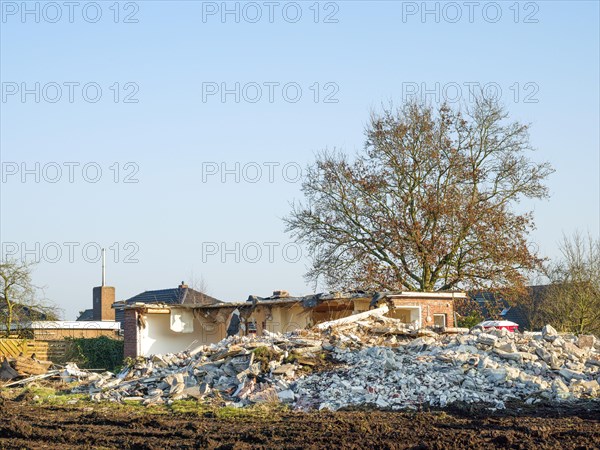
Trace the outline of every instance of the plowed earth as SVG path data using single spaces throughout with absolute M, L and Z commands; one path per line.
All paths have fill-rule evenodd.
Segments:
M 243 449 L 277 448 L 296 449 L 338 448 L 361 449 L 452 449 L 483 448 L 544 449 L 600 449 L 600 404 L 594 403 L 569 409 L 552 407 L 534 408 L 515 408 L 499 412 L 454 410 L 422 412 L 345 411 L 304 413 L 279 411 L 271 416 L 256 417 L 248 416 L 222 418 L 210 413 L 178 413 L 170 411 L 163 414 L 150 414 L 142 408 L 117 408 L 100 404 L 83 407 L 74 405 L 62 406 L 41 405 L 31 401 L 0 399 L 0 449 L 64 449 L 79 448 L 158 449 L 176 448 Z

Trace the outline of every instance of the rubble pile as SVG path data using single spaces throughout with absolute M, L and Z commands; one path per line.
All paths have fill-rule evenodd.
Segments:
M 332 372 L 314 374 L 297 381 L 294 387 L 297 408 L 310 409 L 315 408 L 336 410 L 343 407 L 369 404 L 382 408 L 398 409 L 415 408 L 424 403 L 434 406 L 444 407 L 455 402 L 473 403 L 484 402 L 495 408 L 504 408 L 507 400 L 520 400 L 530 404 L 543 400 L 557 401 L 600 397 L 600 354 L 594 336 L 561 336 L 550 326 L 546 326 L 541 333 L 516 333 L 493 329 L 487 332 L 477 329 L 468 334 L 454 336 L 422 337 L 394 348 L 374 347 L 357 350 L 334 348 L 334 355 L 343 365 Z
M 421 404 L 443 407 L 456 402 L 485 403 L 495 408 L 503 408 L 509 399 L 534 403 L 542 400 L 559 401 L 600 397 L 600 346 L 595 337 L 560 335 L 549 325 L 540 333 L 512 333 L 502 329 L 474 329 L 467 333 L 441 334 L 401 326 L 393 319 L 373 314 L 350 321 L 332 322 L 326 326 L 281 335 L 267 332 L 261 337 L 230 337 L 218 343 L 179 353 L 140 358 L 117 375 L 82 373 L 72 366 L 63 376 L 87 379 L 73 392 L 88 392 L 95 401 L 139 401 L 146 405 L 169 403 L 175 400 L 189 398 L 205 401 L 218 401 L 240 407 L 256 403 L 280 401 L 299 409 L 338 409 L 349 406 L 368 405 L 386 409 L 416 408 Z M 323 371 L 324 359 L 331 360 L 335 365 Z
M 130 366 L 117 375 L 107 372 L 103 374 L 84 374 L 87 382 L 74 389 L 73 392 L 89 392 L 93 401 L 140 401 L 147 405 L 159 404 L 189 398 L 200 400 L 222 400 L 240 406 L 262 402 L 294 400 L 294 395 L 290 388 L 290 382 L 296 379 L 303 370 L 308 370 L 319 362 L 319 352 L 323 351 L 321 340 L 315 340 L 295 334 L 282 335 L 269 333 L 262 337 L 230 337 L 218 343 L 175 354 L 157 355 L 147 358 L 139 358 Z M 75 378 L 82 378 L 79 373 Z

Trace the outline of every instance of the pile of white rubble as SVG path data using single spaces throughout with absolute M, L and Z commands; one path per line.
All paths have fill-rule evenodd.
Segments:
M 87 392 L 95 401 L 140 401 L 147 405 L 166 403 L 187 398 L 242 407 L 256 403 L 280 401 L 302 410 L 370 406 L 385 409 L 417 408 L 424 404 L 443 407 L 456 402 L 483 403 L 493 408 L 504 408 L 507 401 L 517 400 L 532 404 L 543 400 L 557 402 L 600 397 L 600 345 L 594 336 L 559 335 L 550 325 L 537 333 L 516 333 L 495 329 L 483 331 L 477 328 L 463 334 L 434 334 L 415 338 L 380 335 L 382 324 L 389 326 L 390 318 L 372 317 L 356 323 L 317 328 L 283 335 L 270 333 L 257 337 L 231 337 L 218 343 L 179 353 L 141 358 L 118 374 L 76 374 L 65 371 L 65 377 L 85 379 L 73 392 Z M 330 361 L 330 369 L 320 370 L 325 359 Z M 373 345 L 374 333 L 379 344 Z
M 434 406 L 444 407 L 455 402 L 473 403 L 484 402 L 495 408 L 504 408 L 507 400 L 519 400 L 531 404 L 542 400 L 557 401 L 597 398 L 600 394 L 600 356 L 595 336 L 561 336 L 550 326 L 546 326 L 541 333 L 515 333 L 495 329 L 485 332 L 474 328 L 471 333 L 453 336 L 423 337 L 394 348 L 372 347 L 356 350 L 334 348 L 335 358 L 344 364 L 333 372 L 313 374 L 296 382 L 293 388 L 297 407 L 305 409 L 315 408 L 336 410 L 344 407 L 370 404 L 385 409 L 416 408 L 425 403 Z

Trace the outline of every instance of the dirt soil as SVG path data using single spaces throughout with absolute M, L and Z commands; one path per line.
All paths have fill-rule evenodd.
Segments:
M 139 408 L 121 408 L 108 405 L 40 405 L 32 401 L 0 399 L 0 449 L 60 449 L 83 448 L 156 449 L 178 448 L 243 449 L 277 448 L 298 449 L 332 448 L 425 449 L 504 448 L 523 449 L 600 449 L 600 406 L 598 402 L 569 409 L 551 407 L 511 410 L 492 414 L 485 411 L 462 410 L 406 413 L 374 411 L 347 411 L 304 413 L 279 411 L 271 416 L 256 417 L 247 415 L 236 417 L 219 417 L 209 413 L 179 413 L 171 411 L 158 414 Z

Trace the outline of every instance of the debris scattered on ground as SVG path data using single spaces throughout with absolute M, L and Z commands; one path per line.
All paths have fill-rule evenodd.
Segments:
M 42 375 L 48 372 L 49 368 L 53 365 L 51 361 L 41 361 L 36 359 L 32 357 L 27 357 L 19 356 L 14 358 L 12 365 L 17 372 L 21 375 Z
M 44 374 L 36 375 L 22 379 L 17 380 L 7 384 L 3 387 L 9 387 L 26 384 L 30 383 L 30 382 L 53 377 L 57 376 L 61 372 L 58 370 L 51 370 Z
M 9 359 L 3 357 L 3 361 L 0 367 L 0 380 L 11 380 L 19 377 L 35 375 L 42 375 L 47 373 L 52 364 L 50 361 L 40 361 L 32 357 L 17 356 Z
M 149 406 L 187 398 L 205 401 L 218 401 L 237 407 L 266 402 L 282 402 L 302 410 L 321 409 L 337 410 L 341 408 L 368 405 L 383 409 L 417 408 L 424 404 L 442 408 L 455 402 L 487 404 L 496 409 L 504 408 L 507 401 L 516 400 L 530 404 L 542 401 L 561 401 L 600 397 L 600 355 L 598 343 L 593 336 L 561 335 L 548 325 L 539 333 L 513 333 L 503 329 L 474 329 L 467 333 L 453 332 L 449 334 L 413 329 L 397 321 L 372 312 L 354 320 L 331 321 L 328 325 L 282 335 L 266 332 L 264 336 L 252 337 L 231 336 L 221 342 L 178 353 L 139 358 L 117 375 L 108 372 L 101 374 L 81 371 L 75 366 L 64 370 L 66 379 L 86 379 L 73 392 L 90 394 L 94 401 L 137 401 Z M 323 371 L 326 359 L 330 366 Z

